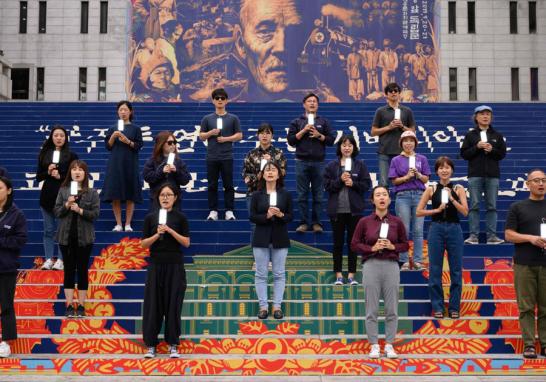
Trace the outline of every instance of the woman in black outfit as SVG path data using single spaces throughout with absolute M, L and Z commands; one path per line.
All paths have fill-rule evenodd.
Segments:
M 156 201 L 161 209 L 153 211 L 144 218 L 143 238 L 141 244 L 143 248 L 150 248 L 150 257 L 145 284 L 143 314 L 143 339 L 148 348 L 145 358 L 154 358 L 156 353 L 156 347 L 159 342 L 157 337 L 165 320 L 164 338 L 168 345 L 171 358 L 178 358 L 179 354 L 177 349 L 181 332 L 181 315 L 186 285 L 186 277 L 182 247 L 189 248 L 190 242 L 188 221 L 184 214 L 173 207 L 180 194 L 180 189 L 172 184 L 166 183 L 157 190 Z M 161 210 L 167 210 L 166 224 L 158 224 Z

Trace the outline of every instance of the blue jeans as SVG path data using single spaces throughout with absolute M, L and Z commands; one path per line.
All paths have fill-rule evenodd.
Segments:
M 402 221 L 405 227 L 408 238 L 412 238 L 414 246 L 413 257 L 413 261 L 421 263 L 423 254 L 423 237 L 424 217 L 416 217 L 416 208 L 419 202 L 423 192 L 422 190 L 409 190 L 396 193 L 395 208 L 396 214 Z M 400 254 L 400 262 L 408 262 L 409 252 L 404 252 Z
M 44 255 L 46 259 L 52 259 L 55 254 L 55 248 L 59 246 L 55 245 L 54 239 L 57 229 L 57 220 L 53 213 L 41 208 L 43 219 L 43 228 L 44 232 L 43 237 Z M 60 250 L 58 250 L 59 257 L 60 259 Z
M 451 282 L 449 301 L 449 312 L 455 311 L 459 312 L 462 289 L 462 267 L 463 245 L 463 236 L 461 227 L 459 223 L 432 222 L 429 227 L 428 238 L 429 272 L 429 291 L 431 302 L 433 312 L 444 311 L 444 296 L 442 284 L 442 274 L 444 258 L 444 251 L 447 250 L 447 255 L 449 266 Z
M 286 281 L 286 272 L 285 265 L 288 252 L 288 248 L 283 248 L 275 249 L 271 246 L 267 248 L 252 247 L 256 265 L 255 278 L 255 285 L 260 309 L 268 309 L 268 265 L 270 260 L 272 264 L 273 280 L 273 307 L 280 310 L 282 304 Z
M 497 203 L 497 198 L 499 186 L 499 178 L 485 177 L 468 177 L 468 183 L 470 198 L 470 206 L 468 218 L 469 224 L 469 230 L 470 234 L 478 235 L 480 231 L 480 218 L 479 211 L 480 203 L 483 193 L 486 205 L 486 228 L 487 238 L 491 238 L 496 236 L 497 222 L 497 211 L 496 207 Z
M 296 160 L 295 170 L 298 205 L 300 216 L 300 224 L 306 224 L 310 225 L 315 224 L 320 224 L 320 218 L 323 200 L 323 174 L 324 162 L 311 162 L 299 160 Z M 311 219 L 309 219 L 308 206 L 308 195 L 311 187 L 313 202 Z
M 388 187 L 389 183 L 389 179 L 388 174 L 390 166 L 391 160 L 397 155 L 392 155 L 378 154 L 378 160 L 379 174 L 378 185 Z

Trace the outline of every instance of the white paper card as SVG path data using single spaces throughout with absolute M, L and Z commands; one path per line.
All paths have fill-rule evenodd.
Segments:
M 117 127 L 118 131 L 122 131 L 123 133 L 124 129 L 124 121 L 120 119 L 118 121 Z
M 54 164 L 58 164 L 60 161 L 60 151 L 56 150 L 53 151 L 52 163 Z
M 269 194 L 269 203 L 271 207 L 273 207 L 277 206 L 277 193 L 275 192 L 273 192 Z
M 346 158 L 344 168 L 345 172 L 350 172 L 352 169 L 352 158 Z
M 480 140 L 483 142 L 488 142 L 487 136 L 487 132 L 485 131 L 481 131 L 480 134 Z
M 162 208 L 162 209 L 159 210 L 159 215 L 158 224 L 161 225 L 165 225 L 167 222 L 167 210 Z
M 413 155 L 409 157 L 409 168 L 412 169 L 416 169 L 416 157 Z
M 381 226 L 379 236 L 380 239 L 387 239 L 389 230 L 389 224 L 387 223 L 382 223 Z
M 223 119 L 221 118 L 217 118 L 216 124 L 216 128 L 220 130 L 222 130 L 223 126 Z
M 260 164 L 260 171 L 264 171 L 263 170 L 268 161 L 265 159 L 261 159 Z
M 71 181 L 70 188 L 70 195 L 72 196 L 76 196 L 78 193 L 78 182 L 76 181 Z
M 444 189 L 442 189 L 441 192 L 441 203 L 446 204 L 449 202 L 449 195 L 448 190 Z
M 401 109 L 397 108 L 396 107 L 394 114 L 394 119 L 396 120 L 400 120 L 401 118 Z
M 174 153 L 170 153 L 168 154 L 167 163 L 169 165 L 173 165 L 175 160 L 175 155 Z
M 308 124 L 310 125 L 314 125 L 315 123 L 315 121 L 314 114 L 308 114 Z
M 540 226 L 540 234 L 541 238 L 542 238 L 546 239 L 546 223 L 542 223 Z

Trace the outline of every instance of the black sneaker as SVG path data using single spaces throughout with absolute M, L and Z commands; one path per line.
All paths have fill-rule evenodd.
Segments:
M 74 318 L 75 316 L 75 311 L 73 305 L 68 305 L 66 309 L 65 316 L 68 318 Z
M 274 311 L 273 315 L 275 319 L 282 319 L 284 317 L 283 313 L 281 309 L 278 309 Z
M 83 305 L 78 305 L 77 309 L 76 310 L 76 316 L 79 317 L 84 317 L 86 316 L 85 311 L 85 309 Z

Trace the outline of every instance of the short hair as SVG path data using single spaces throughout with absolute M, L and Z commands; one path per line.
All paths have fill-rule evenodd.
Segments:
M 336 147 L 336 154 L 338 158 L 342 158 L 341 148 L 342 144 L 347 141 L 349 141 L 353 146 L 353 151 L 351 155 L 352 158 L 355 158 L 359 153 L 359 149 L 356 143 L 356 141 L 353 135 L 351 134 L 344 134 L 339 140 Z
M 7 199 L 5 204 L 4 206 L 4 210 L 6 211 L 12 206 L 13 202 L 13 196 L 14 192 L 12 184 L 12 182 L 9 178 L 2 176 L 0 176 L 0 182 L 4 183 L 7 189 L 11 189 L 12 190 L 11 194 L 7 195 Z
M 315 93 L 311 92 L 304 96 L 304 97 L 302 101 L 302 103 L 305 103 L 307 99 L 311 97 L 315 97 L 318 104 L 320 102 L 319 98 Z
M 259 127 L 257 133 L 258 134 L 268 131 L 273 135 L 273 128 L 271 124 L 266 122 L 262 122 Z
M 376 185 L 372 190 L 370 197 L 373 202 L 374 198 L 374 194 L 377 189 L 382 188 L 386 190 L 390 197 L 389 191 L 387 187 L 388 186 L 380 185 Z
M 540 172 L 544 174 L 545 174 L 544 170 L 543 170 L 539 168 L 534 168 L 530 170 L 527 175 L 527 179 L 529 179 L 529 176 L 534 172 Z
M 126 105 L 130 112 L 129 120 L 132 121 L 134 116 L 133 107 L 131 103 L 127 100 L 122 100 L 117 103 L 116 110 L 119 110 L 120 107 L 124 105 Z
M 222 97 L 222 96 L 228 99 L 228 94 L 224 88 L 217 88 L 212 91 L 211 98 L 213 99 L 217 97 Z
M 386 94 L 391 91 L 393 90 L 397 90 L 400 94 L 401 90 L 401 87 L 396 83 L 394 82 L 386 85 L 384 89 L 384 93 Z
M 169 188 L 173 193 L 176 197 L 176 199 L 174 203 L 173 204 L 173 209 L 176 205 L 177 209 L 180 202 L 180 188 L 168 182 L 164 182 L 160 187 L 158 187 L 155 193 L 154 198 L 157 202 L 160 207 L 160 195 L 163 189 L 165 188 Z
M 453 172 L 455 171 L 455 167 L 453 162 L 449 157 L 445 156 L 441 156 L 436 160 L 435 165 L 435 172 L 437 172 L 439 168 L 445 165 L 447 165 L 451 167 Z

